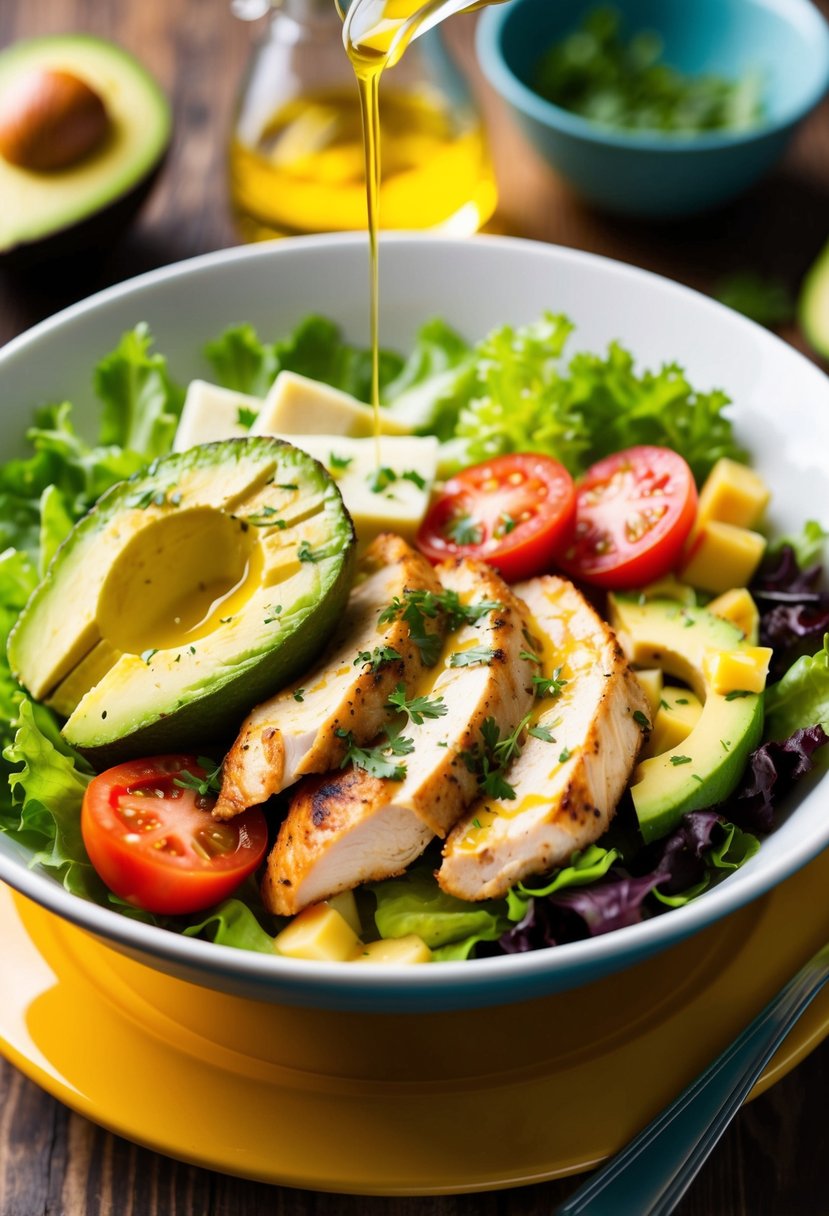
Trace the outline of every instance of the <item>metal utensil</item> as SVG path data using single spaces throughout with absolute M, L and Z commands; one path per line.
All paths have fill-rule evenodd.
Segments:
M 670 1216 L 785 1037 L 829 979 L 829 945 L 825 946 L 807 963 L 725 1051 L 653 1121 L 555 1211 L 554 1216 Z

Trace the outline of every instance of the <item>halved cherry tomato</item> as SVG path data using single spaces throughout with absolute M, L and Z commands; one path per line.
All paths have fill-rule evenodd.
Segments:
M 625 589 L 644 585 L 666 575 L 676 567 L 696 516 L 697 493 L 693 475 L 685 460 L 671 449 L 647 445 L 634 447 L 612 455 L 594 464 L 577 485 L 576 521 L 574 535 L 559 564 L 576 578 L 606 588 Z
M 550 568 L 552 554 L 566 542 L 572 529 L 575 510 L 575 492 L 571 476 L 561 463 L 544 455 L 519 453 L 499 456 L 461 471 L 447 482 L 442 493 L 430 509 L 419 530 L 416 545 L 433 562 L 461 555 L 488 561 L 508 582 L 528 577 Z
M 104 883 L 124 900 L 153 913 L 178 914 L 202 910 L 225 898 L 259 865 L 267 845 L 267 826 L 263 813 L 256 807 L 227 822 L 219 823 L 210 814 L 216 799 L 180 782 L 205 778 L 205 772 L 194 756 L 176 755 L 129 761 L 101 773 L 90 782 L 83 799 L 81 822 L 83 839 L 92 864 Z

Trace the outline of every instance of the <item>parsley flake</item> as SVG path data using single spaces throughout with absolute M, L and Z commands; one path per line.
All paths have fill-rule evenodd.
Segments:
M 217 764 L 210 758 L 199 756 L 196 761 L 204 771 L 204 775 L 200 777 L 186 770 L 181 770 L 178 777 L 174 779 L 173 784 L 181 788 L 192 789 L 202 797 L 218 794 L 221 789 L 221 780 L 222 762 Z
M 536 698 L 553 698 L 559 696 L 563 689 L 569 681 L 561 678 L 562 666 L 558 666 L 551 677 L 533 675 L 532 680 Z
M 355 744 L 351 732 L 339 728 L 335 733 L 346 742 L 346 751 L 340 766 L 344 769 L 349 763 L 375 777 L 401 781 L 406 777 L 406 764 L 397 763 L 397 758 L 410 754 L 414 749 L 413 741 L 386 728 L 386 741 L 371 748 L 360 747 Z
M 387 706 L 407 714 L 408 718 L 416 725 L 422 725 L 425 719 L 436 719 L 446 715 L 448 708 L 440 695 L 430 700 L 427 696 L 407 698 L 405 685 L 400 682 L 388 699 Z
M 540 740 L 551 743 L 555 742 L 555 738 L 547 727 L 537 723 L 536 725 L 529 727 L 528 734 Z
M 142 651 L 139 658 L 147 665 L 149 666 L 154 655 L 158 653 L 158 648 L 153 648 Z
M 354 457 L 342 456 L 337 454 L 332 451 L 329 455 L 329 459 L 328 463 L 329 469 L 332 474 L 345 471 L 352 464 Z
M 640 709 L 633 712 L 633 720 L 641 727 L 646 730 L 651 730 L 651 723 L 645 714 Z
M 483 540 L 483 531 L 480 525 L 468 514 L 457 515 L 444 529 L 446 537 L 460 546 L 469 546 L 480 545 Z
M 355 666 L 367 664 L 372 672 L 376 672 L 383 664 L 400 660 L 402 657 L 398 651 L 392 647 L 383 647 L 377 646 L 371 651 L 360 651 L 352 664 Z
M 731 701 L 740 698 L 742 698 L 753 695 L 749 690 L 733 690 L 725 694 L 725 701 Z
M 239 427 L 249 430 L 258 417 L 258 412 L 250 407 L 240 405 L 237 409 L 237 415 L 236 420 Z
M 294 700 L 298 702 L 304 702 L 304 697 L 305 689 L 303 688 L 295 689 L 292 695 Z
M 451 656 L 449 662 L 450 668 L 461 668 L 479 665 L 489 666 L 496 655 L 496 649 L 484 646 L 476 646 L 463 651 L 454 652 Z
M 692 762 L 692 758 L 685 755 L 672 755 L 670 758 L 670 763 L 674 766 L 684 765 Z

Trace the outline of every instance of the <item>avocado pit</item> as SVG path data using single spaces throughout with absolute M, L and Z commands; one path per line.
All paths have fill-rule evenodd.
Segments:
M 26 170 L 44 172 L 60 170 L 80 162 L 100 148 L 111 130 L 111 119 L 102 98 L 88 83 L 72 72 L 43 67 L 33 69 L 16 78 L 0 98 L 0 154 L 10 163 Z

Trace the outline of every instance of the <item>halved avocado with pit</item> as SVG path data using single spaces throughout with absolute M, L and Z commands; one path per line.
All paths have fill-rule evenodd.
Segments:
M 269 437 L 203 445 L 158 461 L 144 473 L 109 490 L 65 540 L 10 636 L 8 651 L 12 670 L 30 693 L 67 717 L 63 735 L 99 768 L 129 757 L 205 748 L 208 743 L 235 734 L 248 710 L 301 672 L 324 645 L 343 608 L 351 584 L 354 530 L 336 485 L 318 462 L 289 444 Z
M 0 52 L 0 114 L 22 79 L 38 72 L 67 72 L 90 87 L 103 101 L 110 122 L 105 137 L 87 154 L 63 168 L 47 170 L 27 169 L 0 156 L 0 264 L 14 266 L 104 243 L 127 222 L 148 193 L 169 145 L 172 127 L 170 104 L 153 78 L 127 51 L 105 40 L 85 35 L 59 35 L 21 41 Z

